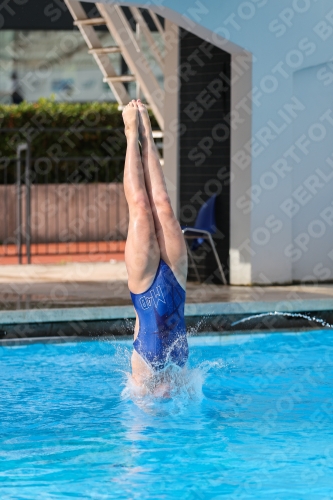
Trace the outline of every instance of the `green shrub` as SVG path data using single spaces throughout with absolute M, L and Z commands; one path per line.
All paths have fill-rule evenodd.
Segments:
M 105 169 L 109 170 L 108 174 L 109 178 L 116 177 L 122 169 L 126 146 L 123 130 L 122 116 L 117 104 L 102 102 L 80 103 L 59 103 L 52 99 L 42 99 L 35 103 L 22 102 L 18 105 L 0 105 L 0 182 L 15 182 L 15 161 L 17 144 L 29 141 L 31 145 L 32 171 L 34 171 L 34 162 L 39 158 L 45 158 L 45 163 L 52 164 L 47 180 L 37 177 L 37 182 L 66 182 L 66 177 L 74 175 L 78 164 L 69 159 L 73 157 L 87 158 L 85 172 L 89 172 L 89 163 L 94 173 L 94 179 L 96 180 L 96 167 L 99 171 L 99 179 L 106 177 Z M 157 123 L 151 114 L 152 126 L 157 129 Z M 73 129 L 93 129 L 76 133 Z M 65 129 L 51 132 L 50 128 Z M 92 160 L 97 157 L 104 160 Z M 11 129 L 6 131 L 2 129 Z

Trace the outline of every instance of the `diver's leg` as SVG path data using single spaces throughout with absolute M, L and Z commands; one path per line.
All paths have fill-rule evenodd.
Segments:
M 128 281 L 129 289 L 134 293 L 140 293 L 149 288 L 155 276 L 160 261 L 160 252 L 155 230 L 154 221 L 146 189 L 142 163 L 138 143 L 138 110 L 136 104 L 132 102 L 125 107 L 123 114 L 127 144 L 124 173 L 124 190 L 129 209 L 129 225 L 125 251 L 125 261 L 128 273 Z M 132 357 L 132 372 L 134 380 L 140 385 L 151 374 L 151 370 L 138 353 L 134 349 Z M 137 335 L 139 326 L 137 318 L 134 339 Z
M 149 287 L 155 276 L 159 264 L 160 256 L 160 252 L 158 242 L 156 236 L 153 216 L 146 188 L 143 169 L 138 142 L 138 111 L 136 105 L 131 102 L 124 108 L 123 115 L 127 145 L 124 173 L 124 190 L 129 209 L 129 222 L 128 235 L 125 250 L 125 261 L 128 273 L 128 281 L 129 289 L 134 293 L 141 293 Z
M 154 219 L 156 233 L 162 259 L 170 266 L 181 285 L 185 290 L 186 285 L 187 271 L 187 251 L 183 235 L 179 224 L 174 214 L 167 191 L 164 175 L 161 166 L 157 149 L 153 139 L 150 121 L 146 107 L 138 99 L 137 103 L 140 115 L 139 116 L 140 123 L 139 128 L 140 138 L 142 146 L 142 160 L 144 169 L 145 181 L 151 207 Z

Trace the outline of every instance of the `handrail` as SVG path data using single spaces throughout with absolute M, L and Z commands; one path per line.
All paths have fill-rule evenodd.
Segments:
M 26 152 L 25 163 L 25 174 L 26 196 L 26 224 L 25 233 L 27 261 L 29 265 L 31 262 L 31 245 L 30 220 L 31 216 L 30 195 L 30 144 L 28 143 L 22 143 L 17 146 L 17 179 L 16 183 L 17 189 L 17 245 L 19 264 L 22 264 L 22 230 L 21 223 L 22 225 L 21 214 L 22 199 L 21 186 L 21 154 L 24 150 Z

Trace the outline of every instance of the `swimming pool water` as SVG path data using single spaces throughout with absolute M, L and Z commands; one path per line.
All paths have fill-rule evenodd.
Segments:
M 329 331 L 312 331 L 312 333 L 198 337 L 190 339 L 189 384 L 175 388 L 172 400 L 131 400 L 126 384 L 131 346 L 129 342 L 98 341 L 67 344 L 42 344 L 0 348 L 1 377 L 0 388 L 0 499 L 37 499 L 222 499 L 327 500 L 333 498 L 333 334 Z

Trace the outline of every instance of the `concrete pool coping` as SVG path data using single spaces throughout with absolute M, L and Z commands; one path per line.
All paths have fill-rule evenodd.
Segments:
M 31 344 L 75 344 L 79 342 L 116 342 L 129 347 L 133 347 L 133 335 L 119 337 L 113 336 L 107 336 L 100 338 L 94 338 L 81 336 L 73 337 L 42 337 L 24 338 L 4 339 L 0 340 L 0 347 L 27 346 Z M 209 347 L 222 346 L 228 344 L 242 344 L 255 337 L 276 334 L 276 332 L 268 331 L 254 332 L 234 331 L 231 336 L 230 332 L 209 332 L 188 337 L 189 347 Z M 303 335 L 307 333 L 303 330 L 299 329 L 292 332 L 286 331 L 280 331 L 277 333 L 284 335 Z
M 43 309 L 35 309 L 0 311 L 0 325 L 8 325 L 31 324 L 92 321 L 108 321 L 130 319 L 135 318 L 134 308 L 131 306 L 105 306 L 103 307 L 81 307 L 65 308 Z M 224 316 L 232 315 L 269 313 L 274 311 L 278 312 L 299 313 L 313 311 L 333 311 L 333 299 L 304 299 L 300 300 L 264 301 L 238 302 L 218 302 L 190 304 L 185 305 L 185 317 L 208 316 Z

